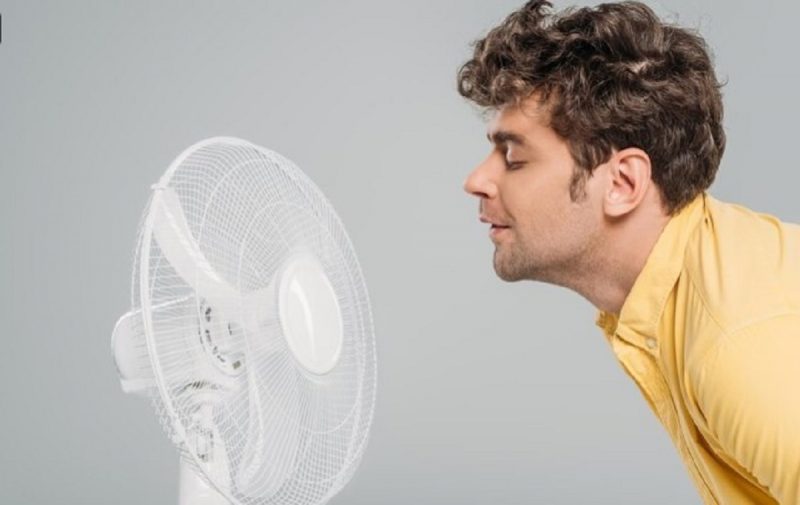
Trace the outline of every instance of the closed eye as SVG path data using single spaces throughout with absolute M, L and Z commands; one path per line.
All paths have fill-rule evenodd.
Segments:
M 513 161 L 505 160 L 505 164 L 507 169 L 510 170 L 516 170 L 522 167 L 527 162 L 523 161 Z

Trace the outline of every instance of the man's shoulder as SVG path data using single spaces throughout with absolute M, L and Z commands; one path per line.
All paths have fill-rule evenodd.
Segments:
M 723 334 L 748 322 L 784 312 L 800 311 L 800 225 L 783 221 L 772 215 L 755 211 L 741 205 L 725 202 L 709 197 L 704 211 L 705 215 L 688 241 L 683 268 L 684 274 L 709 316 L 713 318 Z

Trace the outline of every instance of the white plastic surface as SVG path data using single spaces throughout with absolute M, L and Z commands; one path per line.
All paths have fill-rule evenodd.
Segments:
M 181 459 L 180 466 L 179 499 L 179 505 L 230 505 L 230 501 L 223 496 L 215 489 L 202 479 L 190 465 Z
M 117 368 L 122 389 L 127 393 L 142 393 L 155 385 L 152 371 L 148 369 L 149 362 L 142 363 L 142 356 L 144 337 L 141 327 L 141 311 L 130 311 L 119 318 L 112 333 L 112 352 L 115 364 Z
M 287 342 L 294 356 L 305 369 L 316 374 L 326 374 L 335 367 L 341 354 L 343 334 L 341 311 L 334 291 L 320 263 L 311 254 L 300 254 L 290 259 L 282 275 L 279 293 L 280 319 Z

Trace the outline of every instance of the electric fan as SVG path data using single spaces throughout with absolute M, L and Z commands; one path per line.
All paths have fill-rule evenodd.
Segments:
M 368 294 L 357 259 L 342 223 L 324 195 L 298 167 L 279 154 L 241 139 L 218 137 L 195 143 L 176 158 L 153 189 L 139 228 L 132 280 L 132 309 L 119 319 L 112 334 L 112 350 L 124 391 L 150 395 L 164 428 L 181 453 L 180 501 L 181 505 L 253 504 L 300 505 L 325 503 L 350 480 L 363 455 L 373 417 L 376 388 L 376 352 Z

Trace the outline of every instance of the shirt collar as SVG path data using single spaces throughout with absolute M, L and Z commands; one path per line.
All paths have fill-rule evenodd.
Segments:
M 679 277 L 683 265 L 685 250 L 692 231 L 706 214 L 708 194 L 703 192 L 669 219 L 648 257 L 642 270 L 636 279 L 618 315 L 600 310 L 597 315 L 595 324 L 600 327 L 609 340 L 616 334 L 635 345 L 654 350 L 657 326 L 665 303 Z

